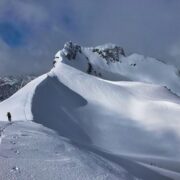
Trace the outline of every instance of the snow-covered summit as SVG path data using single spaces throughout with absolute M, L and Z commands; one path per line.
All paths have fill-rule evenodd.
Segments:
M 54 63 L 55 65 L 57 61 L 61 61 L 66 64 L 73 66 L 78 69 L 88 73 L 94 75 L 101 77 L 102 77 L 103 70 L 99 69 L 104 67 L 102 66 L 104 65 L 108 65 L 112 63 L 119 62 L 121 57 L 126 55 L 125 54 L 123 48 L 114 44 L 106 44 L 99 46 L 93 48 L 93 47 L 87 48 L 89 47 L 83 47 L 78 45 L 71 42 L 67 42 L 66 44 L 65 42 L 64 48 L 61 50 L 55 55 Z
M 71 42 L 65 44 L 63 49 L 58 52 L 55 56 L 54 65 L 58 62 L 64 63 L 84 72 L 100 77 L 107 80 L 118 81 L 122 80 L 135 81 L 145 82 L 158 84 L 166 87 L 178 95 L 180 95 L 180 79 L 179 70 L 175 67 L 171 65 L 166 64 L 154 58 L 148 57 L 138 54 L 133 54 L 126 56 L 123 48 L 114 44 L 107 44 L 95 47 L 83 47 L 78 45 Z
M 90 51 L 98 53 L 101 57 L 107 60 L 107 62 L 112 62 L 119 61 L 120 56 L 125 56 L 124 49 L 121 47 L 111 43 L 106 44 L 102 45 L 92 48 L 85 48 L 70 41 L 70 42 L 65 43 L 64 48 L 56 54 L 55 58 L 59 58 L 60 55 L 67 57 L 68 60 L 76 59 L 76 57 L 78 53 L 86 55 L 83 51 L 83 49 L 89 49 Z

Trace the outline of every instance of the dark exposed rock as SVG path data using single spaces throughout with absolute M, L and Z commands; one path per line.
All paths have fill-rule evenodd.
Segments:
M 64 47 L 64 51 L 63 51 L 65 56 L 69 59 L 67 60 L 72 60 L 73 59 L 74 61 L 75 57 L 76 59 L 77 53 L 82 53 L 81 48 L 82 47 L 76 44 L 71 43 L 73 42 L 68 42 L 66 43 L 65 43 Z
M 92 49 L 92 52 L 97 53 L 103 58 L 106 59 L 107 63 L 109 64 L 111 62 L 119 62 L 120 56 L 125 56 L 125 53 L 123 48 L 118 46 L 112 45 L 114 46 L 109 46 L 108 48 L 108 46 L 105 48 L 99 48 L 97 47 Z M 76 57 L 78 53 L 82 53 L 82 51 L 81 46 L 77 45 L 78 44 L 72 43 L 71 41 L 66 43 L 65 44 L 63 50 L 63 52 L 65 56 L 68 60 L 72 60 L 76 59 Z
M 116 46 L 107 48 L 103 49 L 99 49 L 97 48 L 92 49 L 92 52 L 95 52 L 99 54 L 102 58 L 106 59 L 107 63 L 109 64 L 111 62 L 119 62 L 120 60 L 119 61 L 119 56 L 125 56 L 125 53 L 123 48 Z
M 91 63 L 88 63 L 88 68 L 87 73 L 90 74 L 91 74 L 93 69 Z

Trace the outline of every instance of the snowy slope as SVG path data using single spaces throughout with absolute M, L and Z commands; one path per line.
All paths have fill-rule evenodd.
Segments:
M 5 129 L 6 135 L 3 139 L 0 149 L 1 156 L 0 157 L 0 168 L 1 166 L 0 175 L 0 179 L 16 179 L 20 180 L 29 179 L 41 179 L 45 180 L 54 179 L 85 179 L 89 180 L 94 179 L 123 179 L 128 180 L 129 178 L 133 179 L 132 175 L 128 174 L 126 170 L 113 163 L 112 163 L 105 159 L 87 151 L 84 151 L 72 145 L 66 140 L 60 137 L 52 131 L 34 123 L 28 122 L 29 123 L 23 122 L 18 122 Z
M 174 156 L 179 154 L 179 133 L 179 117 L 180 113 L 179 98 L 169 92 L 166 88 L 155 85 L 131 82 L 119 82 L 116 84 L 87 75 L 73 68 L 61 63 L 60 63 L 50 73 L 54 80 L 50 76 L 46 81 L 44 87 L 43 84 L 38 87 L 34 98 L 34 116 L 37 116 L 38 122 L 42 118 L 42 122 L 50 111 L 42 117 L 38 114 L 40 112 L 46 112 L 49 107 L 39 105 L 36 108 L 36 97 L 38 98 L 37 103 L 43 99 L 44 95 L 40 96 L 44 92 L 51 92 L 51 94 L 58 94 L 58 90 L 65 93 L 58 98 L 61 100 L 56 103 L 57 111 L 53 106 L 52 113 L 58 113 L 61 107 L 62 112 L 59 114 L 66 123 L 70 118 L 72 122 L 76 122 L 82 129 L 82 133 L 85 131 L 89 138 L 81 141 L 81 143 L 85 143 L 90 138 L 89 142 L 117 153 L 118 153 L 120 148 L 122 152 L 135 152 L 146 153 L 150 151 L 154 152 L 154 155 L 170 154 Z M 44 99 L 43 104 L 47 104 L 47 102 L 55 102 L 55 98 Z M 79 130 L 77 136 L 85 137 Z M 74 139 L 79 141 L 79 138 L 75 139 L 76 138 L 75 134 L 70 134 Z M 50 88 L 54 86 L 55 90 L 44 89 L 49 86 Z M 168 134 L 171 134 L 177 138 L 168 138 Z M 177 148 L 169 145 L 174 142 Z M 125 138 L 128 138 L 128 143 L 124 142 Z M 60 87 L 65 83 L 67 87 Z M 70 127 L 67 123 L 64 127 Z M 61 133 L 64 129 L 58 129 Z M 53 114 L 50 119 L 54 119 Z M 59 123 L 59 127 L 64 121 Z M 53 123 L 56 125 L 57 120 Z M 136 137 L 137 139 L 132 138 L 132 136 Z M 149 142 L 145 140 L 149 138 Z M 58 78 L 59 82 L 55 80 Z M 74 129 L 78 129 L 75 126 Z M 167 146 L 168 139 L 169 141 Z
M 24 88 L 21 89 L 16 93 L 6 100 L 4 101 L 0 104 L 1 108 L 0 113 L 0 121 L 7 121 L 7 117 L 6 116 L 7 112 L 11 112 L 11 113 L 13 116 L 13 120 L 33 120 L 33 116 L 31 110 L 31 104 L 32 100 L 35 90 L 36 86 L 44 79 L 45 79 L 47 75 L 43 75 L 41 76 L 27 84 Z
M 107 153 L 99 152 L 76 146 L 67 139 L 61 137 L 53 131 L 33 122 L 16 122 L 9 126 L 5 123 L 0 122 L 0 127 L 5 127 L 3 134 L 2 142 L 0 145 L 0 179 L 17 180 L 38 180 L 40 179 L 47 180 L 51 179 L 56 180 L 62 179 L 69 180 L 102 180 L 106 179 L 119 180 L 143 180 L 141 179 L 150 180 L 172 180 L 171 177 L 178 180 L 180 173 L 174 173 L 173 171 L 163 170 L 159 170 L 155 167 L 155 171 L 150 169 L 154 167 L 146 167 L 146 164 L 142 164 L 126 159 L 122 156 L 112 156 Z
M 60 138 L 64 137 L 71 143 L 73 148 L 79 148 L 79 150 L 85 152 L 84 158 L 89 162 L 92 161 L 92 156 L 85 154 L 89 152 L 93 153 L 117 165 L 111 166 L 112 172 L 107 174 L 104 164 L 108 162 L 103 163 L 97 158 L 93 158 L 93 166 L 97 163 L 101 166 L 104 176 L 99 178 L 100 179 L 115 179 L 119 176 L 114 174 L 116 168 L 125 169 L 128 175 L 122 179 L 132 179 L 135 177 L 141 179 L 167 179 L 163 176 L 171 177 L 172 176 L 180 177 L 176 168 L 169 167 L 170 161 L 180 160 L 180 134 L 179 130 L 180 126 L 180 98 L 176 95 L 180 94 L 180 86 L 178 73 L 177 69 L 152 58 L 145 58 L 140 55 L 135 55 L 125 56 L 124 50 L 117 46 L 110 44 L 93 48 L 84 48 L 70 43 L 66 43 L 64 48 L 55 55 L 54 68 L 48 73 L 36 79 L 27 85 L 7 100 L 0 104 L 0 121 L 7 121 L 6 114 L 9 110 L 12 114 L 12 119 L 17 122 L 17 130 L 20 120 L 32 120 L 36 123 L 30 124 L 34 127 L 37 123 L 55 131 Z M 143 169 L 145 166 L 138 166 L 139 156 L 143 163 L 153 162 L 160 158 L 167 159 L 167 167 L 168 171 L 159 169 L 149 170 L 152 168 Z M 156 164 L 159 168 L 165 168 L 159 160 Z M 85 168 L 81 166 L 85 174 L 88 174 Z M 167 172 L 171 170 L 176 171 L 177 174 Z M 45 141 L 46 147 L 51 142 Z M 79 156 L 71 154 L 79 159 Z M 71 171 L 73 167 L 68 166 Z M 6 142 L 5 138 L 0 138 Z M 56 144 L 53 140 L 51 144 Z M 51 149 L 49 152 L 54 153 Z M 44 147 L 39 146 L 40 149 Z M 161 173 L 155 173 L 156 171 Z

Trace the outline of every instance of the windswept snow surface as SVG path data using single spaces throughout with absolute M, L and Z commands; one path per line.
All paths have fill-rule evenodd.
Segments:
M 49 74 L 49 78 L 38 87 L 34 99 L 33 109 L 35 120 L 41 122 L 40 118 L 45 122 L 44 118 L 51 114 L 57 117 L 61 116 L 61 120 L 51 117 L 51 126 L 53 123 L 61 134 L 63 131 L 62 124 L 69 128 L 69 125 L 64 125 L 66 123 L 70 120 L 82 129 L 76 135 L 82 137 L 80 133 L 86 132 L 89 138 L 80 142 L 84 144 L 87 142 L 114 152 L 115 153 L 123 152 L 124 153 L 147 153 L 151 155 L 179 156 L 179 140 L 180 135 L 179 133 L 180 123 L 179 119 L 180 111 L 179 98 L 171 93 L 165 88 L 160 86 L 142 83 L 130 82 L 119 82 L 113 83 L 86 74 L 60 62 Z M 43 93 L 43 91 L 58 95 L 59 90 L 61 95 L 58 99 L 57 97 L 45 99 Z M 69 132 L 73 139 L 77 141 L 80 139 L 71 131 L 78 129 L 72 127 L 70 131 L 65 131 L 65 134 Z M 49 109 L 49 105 L 46 105 L 51 101 L 57 104 Z M 67 86 L 65 90 L 61 88 L 62 84 Z M 44 106 L 38 104 L 42 101 Z M 43 112 L 42 117 L 38 112 Z M 49 123 L 49 121 L 47 117 L 47 127 Z M 62 112 L 58 115 L 60 108 Z M 46 90 L 48 87 L 53 90 Z M 56 125 L 58 121 L 59 126 Z
M 179 177 L 179 173 L 173 173 L 173 171 L 167 171 L 166 175 L 160 174 L 157 169 L 155 171 L 142 165 L 127 159 L 122 156 L 117 156 L 104 152 L 98 150 L 72 144 L 68 139 L 61 137 L 53 131 L 33 122 L 20 122 L 16 121 L 4 130 L 4 136 L 0 148 L 0 179 L 17 180 L 38 180 L 40 179 L 47 180 L 51 179 L 56 180 L 102 180 L 106 179 L 119 180 L 143 180 L 141 179 L 150 180 L 173 180 L 170 178 L 173 174 L 174 177 Z M 0 122 L 0 127 L 6 126 L 8 124 Z
M 58 175 L 62 179 L 125 179 L 129 180 L 134 179 L 155 180 L 178 179 L 180 170 L 178 167 L 180 163 L 180 99 L 177 94 L 180 94 L 180 83 L 177 69 L 152 58 L 145 58 L 140 55 L 132 55 L 125 57 L 123 49 L 114 45 L 99 46 L 95 48 L 84 48 L 70 43 L 65 45 L 64 49 L 58 52 L 55 57 L 55 67 L 48 73 L 38 78 L 27 85 L 10 98 L 0 104 L 0 120 L 7 121 L 6 114 L 9 110 L 12 114 L 13 120 L 32 120 L 35 122 L 16 122 L 6 130 L 1 132 L 1 137 L 0 154 L 3 164 L 7 164 L 3 170 L 2 177 L 9 175 L 8 170 L 12 160 L 15 164 L 28 159 L 30 165 L 35 162 L 33 157 L 37 158 L 42 155 L 43 163 L 41 165 L 50 172 L 44 179 L 58 179 Z M 22 156 L 12 159 L 8 156 L 3 154 L 6 148 L 12 149 L 7 145 L 11 138 L 8 134 L 8 129 L 12 129 L 12 134 L 16 131 L 20 133 L 25 128 L 28 134 L 32 132 L 38 135 L 27 143 L 24 148 L 33 146 L 35 141 L 38 145 L 38 152 L 29 157 L 31 154 L 31 149 Z M 76 158 L 75 166 L 64 164 L 54 161 L 65 157 L 61 153 L 62 149 L 57 150 L 60 154 L 58 158 L 52 148 L 43 148 L 50 146 L 54 147 L 60 142 L 73 149 L 73 153 L 66 155 L 65 160 L 69 155 L 71 163 Z M 62 170 L 63 165 L 68 169 L 62 178 L 59 174 Z M 37 173 L 39 168 L 31 173 L 38 179 Z M 144 165 L 136 162 L 150 164 L 153 168 Z M 63 153 L 67 153 L 69 148 L 63 148 Z M 19 151 L 24 151 L 23 147 L 19 146 Z M 50 155 L 50 163 L 45 163 Z M 44 140 L 44 136 L 51 139 Z M 23 172 L 28 170 L 24 166 Z M 87 164 L 84 166 L 84 159 Z M 25 139 L 20 142 L 23 144 Z M 52 170 L 53 166 L 57 167 Z M 31 130 L 35 127 L 35 131 Z M 37 142 L 42 141 L 43 144 Z M 92 169 L 96 169 L 95 173 Z

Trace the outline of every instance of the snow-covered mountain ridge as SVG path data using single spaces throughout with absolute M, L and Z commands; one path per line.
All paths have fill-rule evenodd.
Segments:
M 50 72 L 39 77 L 32 81 L 12 96 L 0 104 L 0 121 L 7 122 L 6 112 L 11 112 L 14 123 L 10 128 L 14 128 L 21 134 L 19 126 L 20 121 L 33 121 L 27 127 L 37 134 L 39 128 L 40 137 L 43 139 L 43 147 L 48 146 L 52 140 L 44 141 L 44 134 L 53 138 L 59 139 L 65 146 L 58 148 L 58 153 L 62 154 L 68 151 L 70 155 L 77 157 L 73 161 L 75 165 L 69 164 L 70 159 L 65 163 L 68 170 L 68 179 L 73 179 L 69 172 L 75 173 L 82 172 L 74 179 L 83 179 L 82 173 L 92 178 L 88 179 L 109 179 L 135 180 L 139 179 L 148 180 L 155 180 L 178 179 L 180 170 L 177 165 L 180 160 L 180 134 L 179 130 L 180 126 L 180 99 L 178 95 L 180 94 L 180 85 L 178 71 L 175 67 L 165 64 L 153 58 L 145 58 L 141 55 L 134 54 L 127 56 L 121 47 L 111 44 L 90 48 L 81 47 L 72 43 L 66 43 L 63 49 L 58 52 L 55 56 L 54 65 Z M 39 151 L 43 153 L 46 162 L 46 155 L 53 160 L 53 166 L 62 165 L 61 156 L 57 157 L 59 161 L 54 162 L 56 157 L 49 155 L 54 152 L 55 147 L 48 149 L 46 153 L 43 148 L 38 145 Z M 96 171 L 96 176 L 92 177 L 93 167 L 97 168 L 101 167 L 101 171 Z M 21 151 L 26 154 L 21 158 L 28 158 L 30 162 L 29 155 L 25 153 L 23 145 Z M 84 152 L 80 157 L 76 148 Z M 0 143 L 0 153 L 7 155 L 1 148 Z M 69 152 L 67 142 L 73 150 Z M 33 151 L 36 157 L 38 157 L 38 151 Z M 28 150 L 32 142 L 26 146 Z M 139 165 L 140 161 L 147 165 Z M 10 137 L 4 138 L 5 143 Z M 49 129 L 54 132 L 49 134 Z M 31 133 L 26 131 L 29 137 Z M 110 162 L 114 164 L 106 166 Z M 46 168 L 50 169 L 50 163 Z M 62 169 L 65 166 L 57 166 Z M 43 125 L 41 128 L 37 124 Z M 83 165 L 85 159 L 86 165 Z M 23 126 L 27 126 L 24 122 Z M 151 164 L 150 168 L 147 164 Z M 105 158 L 108 162 L 104 161 Z
M 115 81 L 120 81 L 124 80 L 144 82 L 156 84 L 164 86 L 171 90 L 176 94 L 180 95 L 180 77 L 179 70 L 174 67 L 174 66 L 166 64 L 154 58 L 149 57 L 145 57 L 142 55 L 136 54 L 132 54 L 128 56 L 125 56 L 124 49 L 116 45 L 112 44 L 107 44 L 95 47 L 96 48 L 88 48 L 82 47 L 71 42 L 65 44 L 63 49 L 58 52 L 55 56 L 54 64 L 57 61 L 62 61 L 62 62 L 80 70 L 96 76 L 100 77 L 104 79 Z

